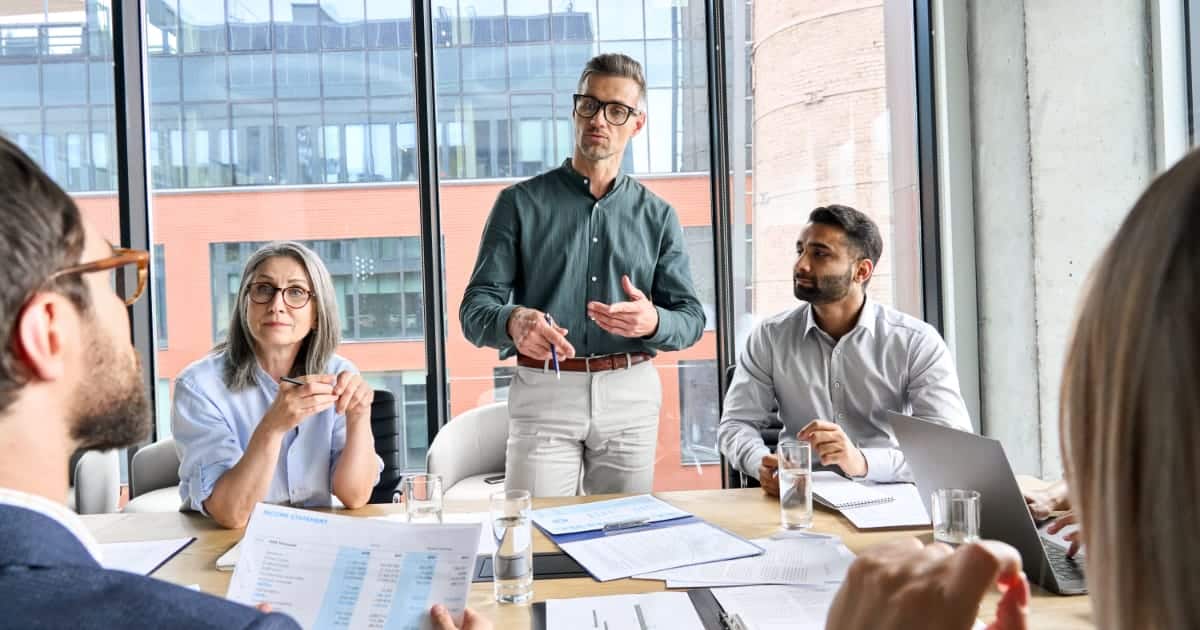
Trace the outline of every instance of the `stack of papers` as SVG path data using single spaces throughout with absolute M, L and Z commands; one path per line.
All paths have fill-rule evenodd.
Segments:
M 536 510 L 532 511 L 532 520 L 549 535 L 560 535 L 600 530 L 606 527 L 654 523 L 688 517 L 690 514 L 650 495 L 639 495 L 625 498 Z
M 847 570 L 854 558 L 853 553 L 836 537 L 817 534 L 793 534 L 783 537 L 758 539 L 751 542 L 764 549 L 765 553 L 760 556 L 684 567 L 633 576 L 639 579 L 664 580 L 667 588 L 691 588 L 764 584 L 817 585 L 837 584 L 843 581 Z
M 726 614 L 731 616 L 737 615 L 746 627 L 752 630 L 823 630 L 838 586 L 832 585 L 825 587 L 797 586 L 756 586 L 715 589 L 711 591 Z

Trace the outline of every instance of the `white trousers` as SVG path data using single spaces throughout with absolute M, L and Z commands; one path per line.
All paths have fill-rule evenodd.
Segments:
M 627 368 L 588 373 L 563 371 L 559 380 L 553 370 L 518 367 L 510 388 L 508 402 L 510 421 L 506 453 L 506 489 L 526 489 L 535 497 L 576 495 L 581 489 L 584 494 L 626 493 L 647 493 L 652 487 L 658 426 L 662 397 L 660 378 L 651 360 Z

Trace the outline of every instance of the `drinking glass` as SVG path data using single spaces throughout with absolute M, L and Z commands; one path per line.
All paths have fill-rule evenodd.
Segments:
M 954 547 L 979 540 L 980 536 L 980 522 L 981 496 L 979 492 L 972 490 L 943 488 L 935 491 L 931 498 L 931 516 L 934 532 L 934 539 Z
M 811 447 L 807 442 L 780 444 L 777 450 L 779 488 L 782 526 L 786 529 L 805 529 L 811 527 L 813 518 L 811 474 Z
M 509 490 L 491 494 L 490 508 L 493 533 L 496 543 L 496 550 L 493 554 L 493 575 L 495 600 L 502 603 L 523 603 L 532 599 L 533 591 L 531 509 L 531 493 L 525 490 Z
M 439 474 L 413 474 L 405 477 L 403 483 L 403 495 L 406 513 L 410 523 L 442 523 L 443 498 L 442 493 L 442 480 Z

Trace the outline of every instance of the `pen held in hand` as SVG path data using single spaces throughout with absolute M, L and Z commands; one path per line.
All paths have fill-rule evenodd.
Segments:
M 288 383 L 293 385 L 302 386 L 306 384 L 304 382 L 288 376 L 280 377 L 280 382 Z
M 556 379 L 561 379 L 560 367 L 557 355 L 556 348 L 552 342 L 551 344 L 551 349 L 553 366 L 556 374 Z M 547 324 L 553 328 L 554 324 L 552 317 L 548 314 L 545 314 L 545 320 Z

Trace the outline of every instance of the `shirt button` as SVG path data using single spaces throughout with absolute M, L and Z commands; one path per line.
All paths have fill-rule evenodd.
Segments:
M 596 243 L 599 240 L 598 237 L 593 237 L 592 242 Z
M 583 181 L 584 185 L 589 184 L 589 180 L 586 178 L 584 178 Z
M 839 389 L 841 388 L 841 384 L 840 381 L 838 381 L 834 383 L 835 389 Z
M 591 279 L 592 282 L 596 282 L 597 281 L 597 277 L 596 276 L 592 276 Z
M 843 413 L 839 413 L 838 415 L 838 419 L 840 420 L 844 420 L 845 416 L 845 414 Z

